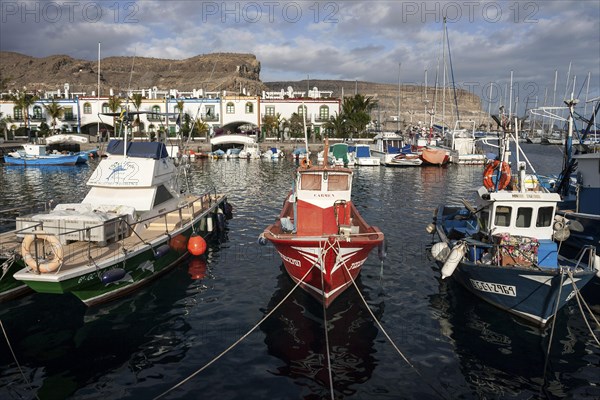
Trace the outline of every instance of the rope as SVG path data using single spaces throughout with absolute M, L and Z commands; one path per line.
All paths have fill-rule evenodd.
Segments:
M 331 359 L 329 347 L 328 325 L 327 320 L 326 307 L 325 288 L 324 281 L 325 267 L 321 272 L 322 303 L 323 316 L 325 337 L 326 351 L 327 366 L 329 383 L 330 387 L 330 396 L 332 400 L 335 400 L 333 385 L 333 381 L 331 367 Z M 329 249 L 332 249 L 335 251 L 334 244 L 337 243 L 337 238 L 329 247 L 326 251 L 324 246 L 330 242 L 328 241 L 324 242 L 324 245 L 319 257 L 321 262 L 320 265 L 324 267 L 324 259 Z M 336 260 L 339 255 L 339 251 L 337 253 Z
M 9 258 L 5 260 L 1 267 L 2 273 L 2 274 L 0 277 L 0 281 L 3 279 L 6 274 L 13 264 L 16 258 L 16 254 L 12 254 Z
M 28 385 L 30 390 L 33 392 L 33 388 L 30 381 L 28 380 L 26 376 L 23 372 L 21 367 L 17 359 L 10 342 L 8 338 L 8 336 L 4 328 L 2 321 L 0 319 L 0 326 L 2 329 L 3 334 L 10 350 L 14 360 L 22 377 Z M 35 393 L 35 398 L 39 399 L 39 397 Z
M 436 388 L 430 384 L 420 372 L 408 359 L 401 351 L 383 327 L 380 322 L 374 314 L 370 308 L 366 300 L 360 291 L 355 281 L 349 271 L 347 267 L 344 262 L 344 267 L 350 279 L 367 310 L 373 319 L 380 330 L 384 335 L 392 346 L 396 351 L 403 359 L 432 390 L 436 393 L 442 398 L 448 398 Z
M 543 371 L 544 383 L 541 389 L 543 389 L 546 384 L 546 374 L 550 353 L 551 348 L 553 339 L 554 331 L 556 324 L 556 314 L 557 314 L 561 296 L 562 288 L 565 274 L 561 272 L 561 277 L 558 295 L 556 300 L 554 312 L 553 316 L 554 316 L 552 323 L 548 347 L 546 354 L 544 366 Z
M 181 386 L 207 368 L 231 350 L 239 344 L 255 330 L 279 308 L 285 301 L 304 280 L 312 270 L 315 265 L 313 265 L 301 279 L 296 284 L 284 298 L 270 311 L 246 333 L 235 342 L 202 367 L 166 391 L 153 398 L 153 400 L 160 399 L 175 389 Z
M 575 292 L 578 305 L 579 309 L 589 331 L 597 345 L 600 346 L 600 342 L 594 333 L 589 323 L 581 305 L 582 300 L 589 312 L 590 311 L 588 305 L 582 297 L 577 287 L 573 278 L 572 271 L 568 271 L 569 277 L 571 278 L 571 282 Z M 590 313 L 595 322 L 599 326 L 598 322 L 591 312 Z

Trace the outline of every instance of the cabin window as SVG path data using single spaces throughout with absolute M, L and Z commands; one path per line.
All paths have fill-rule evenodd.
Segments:
M 480 220 L 481 226 L 483 230 L 486 230 L 487 228 L 489 217 L 489 212 L 486 208 L 486 210 L 481 211 L 481 216 Z
M 533 210 L 532 208 L 528 208 L 520 207 L 517 211 L 516 227 L 521 228 L 529 228 L 531 225 Z
M 510 224 L 512 207 L 502 206 L 500 206 L 496 208 L 495 214 L 495 218 L 494 225 L 499 226 L 508 227 Z
M 165 185 L 159 185 L 157 189 L 154 206 L 156 206 L 165 202 L 171 199 L 172 197 L 171 193 L 163 186 Z
M 547 227 L 551 226 L 553 218 L 554 211 L 554 207 L 550 206 L 551 207 L 540 207 L 538 210 L 537 218 L 536 223 L 536 227 Z
M 321 190 L 321 175 L 319 174 L 303 174 L 301 177 L 301 190 Z
M 328 191 L 341 191 L 348 190 L 348 177 L 345 175 L 330 175 L 328 178 Z

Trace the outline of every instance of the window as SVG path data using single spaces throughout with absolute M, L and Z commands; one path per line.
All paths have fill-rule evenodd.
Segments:
M 275 106 L 266 106 L 265 113 L 265 115 L 271 116 L 275 116 Z
M 232 102 L 228 102 L 226 105 L 226 113 L 231 114 L 235 113 L 235 107 L 233 103 Z
M 74 120 L 73 109 L 72 107 L 65 107 L 64 110 L 64 120 Z
M 248 115 L 249 114 L 253 113 L 253 103 L 249 102 L 247 102 L 245 106 L 245 111 Z
M 516 227 L 521 228 L 529 228 L 531 225 L 533 210 L 532 208 L 528 208 L 520 207 L 517 211 Z
M 304 105 L 300 105 L 298 108 L 298 115 L 301 116 L 305 115 L 306 111 L 306 106 Z
M 328 191 L 338 191 L 347 190 L 349 189 L 348 184 L 348 176 L 344 175 L 329 175 L 328 180 Z
M 551 207 L 540 207 L 538 210 L 537 218 L 536 223 L 536 227 L 547 227 L 551 226 L 553 218 L 554 211 L 554 207 L 550 206 Z
M 301 190 L 321 190 L 321 175 L 319 174 L 303 174 L 301 177 Z
M 511 215 L 511 207 L 503 206 L 498 206 L 495 211 L 495 220 L 494 225 L 499 226 L 507 227 L 510 225 Z
M 103 103 L 102 106 L 102 113 L 110 113 L 110 111 L 108 103 Z
M 321 120 L 325 120 L 329 119 L 329 107 L 324 105 L 320 107 L 319 112 L 319 116 Z
M 156 206 L 165 202 L 173 198 L 173 197 L 169 191 L 163 186 L 165 185 L 161 185 L 157 187 L 157 190 L 154 204 L 155 208 Z
M 86 102 L 83 106 L 83 113 L 86 114 L 91 114 L 92 112 L 92 108 L 90 103 Z
M 13 109 L 13 118 L 16 120 L 21 120 L 23 119 L 23 115 L 22 108 L 18 106 L 15 106 Z
M 33 111 L 33 118 L 36 119 L 42 119 L 42 110 L 40 106 L 34 106 Z

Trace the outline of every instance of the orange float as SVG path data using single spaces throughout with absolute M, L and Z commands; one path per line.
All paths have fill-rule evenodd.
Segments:
M 191 236 L 188 241 L 187 250 L 193 255 L 198 256 L 203 254 L 206 250 L 207 246 L 206 242 L 203 237 L 198 235 L 194 233 Z

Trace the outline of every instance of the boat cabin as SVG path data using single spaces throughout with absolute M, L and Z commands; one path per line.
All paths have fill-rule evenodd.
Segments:
M 512 235 L 537 238 L 543 240 L 552 240 L 553 232 L 553 223 L 557 204 L 560 200 L 560 196 L 555 193 L 502 191 L 489 193 L 484 187 L 479 190 L 482 208 L 480 215 L 480 221 L 483 231 L 493 235 L 504 233 Z
M 298 172 L 295 184 L 295 191 L 292 195 L 291 201 L 296 201 L 295 212 L 296 232 L 300 235 L 317 235 L 338 234 L 340 225 L 350 225 L 351 221 L 350 214 L 351 189 L 352 183 L 352 170 L 345 168 L 336 168 L 332 169 L 326 168 L 309 168 Z

